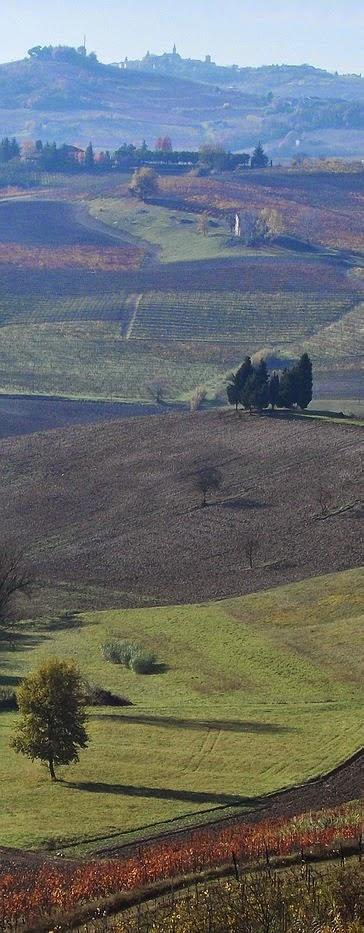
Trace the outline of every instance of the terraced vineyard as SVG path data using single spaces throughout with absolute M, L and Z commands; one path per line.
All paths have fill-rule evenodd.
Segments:
M 206 340 L 210 342 L 236 343 L 237 337 L 244 348 L 256 351 L 262 346 L 262 336 L 268 344 L 277 344 L 281 347 L 316 333 L 319 328 L 342 318 L 344 313 L 352 309 L 352 299 L 348 297 L 327 296 L 324 300 L 319 294 L 299 292 L 289 293 L 268 291 L 259 293 L 243 292 L 179 292 L 177 297 L 173 292 L 156 292 L 143 294 L 133 332 L 134 337 L 161 340 Z
M 185 399 L 197 384 L 203 384 L 211 398 L 222 390 L 227 372 L 238 365 L 244 355 L 268 348 L 288 358 L 309 348 L 318 376 L 329 360 L 337 374 L 333 391 L 335 399 L 340 399 L 344 368 L 355 373 L 359 365 L 364 282 L 358 257 L 354 269 L 343 255 L 275 246 L 251 249 L 226 245 L 226 224 L 221 216 L 212 226 L 208 238 L 197 235 L 195 214 L 155 205 L 138 205 L 128 197 L 124 180 L 113 195 L 90 201 L 93 218 L 78 206 L 76 215 L 64 201 L 18 200 L 0 204 L 0 320 L 2 329 L 0 355 L 0 389 L 10 391 L 139 401 L 148 399 L 148 385 L 153 378 L 163 379 L 168 400 Z M 242 180 L 208 181 L 198 189 L 200 200 L 223 185 L 226 197 L 242 188 Z M 196 192 L 196 179 L 183 178 L 175 182 L 186 193 Z M 297 180 L 290 185 L 297 202 L 308 198 Z M 258 196 L 271 204 L 271 195 L 262 184 Z M 73 183 L 68 194 L 85 198 L 84 185 L 78 193 Z M 288 198 L 286 187 L 275 192 L 275 197 Z M 343 225 L 342 201 L 336 201 Z M 355 386 L 361 383 L 358 371 Z

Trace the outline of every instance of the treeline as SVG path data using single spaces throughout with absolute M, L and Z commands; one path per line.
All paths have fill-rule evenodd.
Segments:
M 15 138 L 10 139 L 6 137 L 1 140 L 0 147 L 0 163 L 7 163 L 16 158 L 19 158 L 21 153 L 20 146 Z
M 35 46 L 28 50 L 29 57 L 34 60 L 47 61 L 66 62 L 70 64 L 75 64 L 80 65 L 81 63 L 94 65 L 99 63 L 95 52 L 87 53 L 86 47 L 83 45 L 78 48 L 60 45 L 54 47 L 50 45 L 48 46 Z
M 44 143 L 39 139 L 35 143 L 27 142 L 21 146 L 17 140 L 4 137 L 0 143 L 0 162 L 5 163 L 17 159 L 31 168 L 43 171 L 64 172 L 105 172 L 113 170 L 127 171 L 143 166 L 184 166 L 195 170 L 202 174 L 207 174 L 211 171 L 232 171 L 249 168 L 266 168 L 270 162 L 260 142 L 256 147 L 252 155 L 245 153 L 234 154 L 226 151 L 219 145 L 203 145 L 198 151 L 188 150 L 174 150 L 169 136 L 157 138 L 153 149 L 149 147 L 144 139 L 140 147 L 125 143 L 112 152 L 108 150 L 95 151 L 91 141 L 85 149 L 68 144 Z
M 247 356 L 235 374 L 231 375 L 227 390 L 228 402 L 237 409 L 240 404 L 245 410 L 255 410 L 262 411 L 270 405 L 273 411 L 276 407 L 289 409 L 296 405 L 302 410 L 306 409 L 312 399 L 313 382 L 312 375 L 312 363 L 307 353 L 304 353 L 296 364 L 289 368 L 285 368 L 281 373 L 275 372 L 269 373 L 264 358 L 257 366 L 253 365 L 250 356 Z

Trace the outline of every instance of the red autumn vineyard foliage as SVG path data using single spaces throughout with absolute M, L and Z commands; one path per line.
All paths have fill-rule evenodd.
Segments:
M 118 247 L 107 247 L 99 248 L 87 245 L 78 246 L 46 247 L 30 247 L 13 243 L 0 243 L 0 264 L 11 264 L 23 269 L 53 269 L 58 270 L 66 268 L 81 268 L 94 271 L 135 271 L 139 269 L 144 255 L 143 250 L 132 246 Z
M 317 845 L 331 850 L 343 843 L 358 840 L 363 830 L 363 815 L 361 807 L 352 804 L 331 810 L 327 810 L 294 818 L 252 823 L 232 822 L 227 825 L 206 826 L 162 841 L 155 840 L 133 847 L 133 853 L 106 860 L 93 860 L 68 864 L 49 860 L 32 866 L 25 863 L 4 870 L 0 878 L 0 930 L 16 929 L 17 924 L 35 924 L 40 917 L 49 917 L 56 912 L 67 912 L 82 904 L 97 901 L 120 892 L 131 892 L 156 882 L 230 863 L 233 852 L 239 861 L 251 862 L 266 857 L 267 852 L 272 856 L 286 856 Z
M 328 179 L 313 175 L 277 172 L 259 176 L 235 178 L 202 178 L 189 175 L 163 178 L 159 183 L 163 194 L 177 199 L 194 209 L 209 210 L 218 213 L 236 210 L 260 210 L 267 207 L 277 209 L 283 216 L 288 233 L 339 249 L 364 250 L 364 238 L 362 174 L 346 176 L 332 174 Z

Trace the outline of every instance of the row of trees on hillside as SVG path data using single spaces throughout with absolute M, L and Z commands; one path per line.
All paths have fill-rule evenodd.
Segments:
M 85 44 L 77 48 L 63 45 L 53 46 L 38 46 L 31 47 L 28 51 L 29 58 L 33 60 L 44 61 L 66 62 L 67 64 L 84 65 L 95 65 L 99 63 L 95 52 L 88 53 Z
M 21 150 L 19 144 L 15 138 L 10 139 L 7 137 L 3 137 L 0 143 L 0 163 L 6 163 L 10 161 L 15 158 L 19 158 Z
M 97 171 L 126 170 L 143 165 L 177 165 L 195 169 L 202 174 L 207 174 L 211 171 L 232 171 L 242 168 L 266 168 L 270 162 L 260 142 L 252 153 L 230 153 L 218 144 L 205 144 L 198 150 L 173 150 L 172 139 L 168 136 L 156 138 L 154 148 L 150 148 L 144 140 L 140 146 L 125 143 L 112 152 L 105 150 L 94 150 L 92 142 L 84 149 L 76 145 L 49 143 L 44 143 L 39 139 L 34 142 L 27 141 L 20 145 L 16 139 L 3 138 L 0 144 L 0 161 L 7 162 L 18 158 L 41 170 L 52 171 Z
M 306 409 L 312 399 L 313 384 L 312 371 L 312 363 L 307 353 L 304 353 L 296 364 L 280 373 L 276 372 L 269 374 L 265 360 L 261 359 L 257 367 L 253 365 L 250 356 L 247 356 L 235 374 L 231 375 L 227 388 L 228 401 L 237 411 L 239 405 L 250 411 L 254 410 L 262 411 L 270 405 L 273 411 L 276 407 L 289 409 L 296 405 L 302 410 Z

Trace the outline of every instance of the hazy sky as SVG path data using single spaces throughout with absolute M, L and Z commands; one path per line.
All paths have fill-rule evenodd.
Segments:
M 275 63 L 299 63 L 306 62 L 333 70 L 348 72 L 364 72 L 364 0 L 57 0 L 0 0 L 1 23 L 0 34 L 0 62 L 22 58 L 28 48 L 34 45 L 58 44 L 79 45 L 86 31 L 88 49 L 97 51 L 101 61 L 118 61 L 125 57 L 141 57 L 148 49 L 157 53 L 171 49 L 175 40 L 181 54 L 186 57 L 204 57 L 207 52 L 220 64 L 257 65 Z

